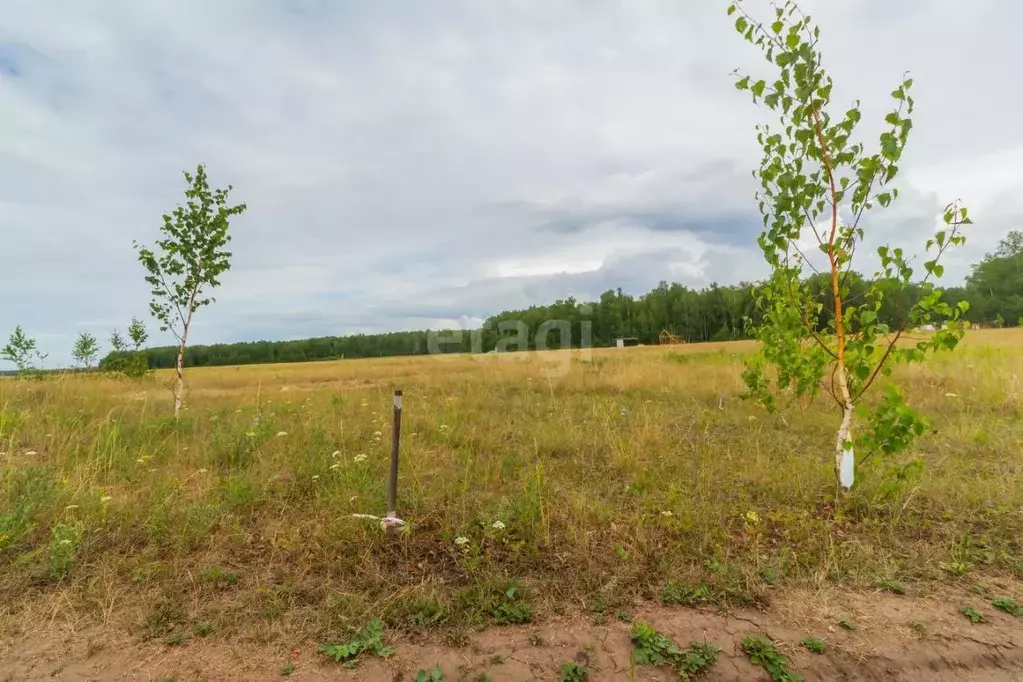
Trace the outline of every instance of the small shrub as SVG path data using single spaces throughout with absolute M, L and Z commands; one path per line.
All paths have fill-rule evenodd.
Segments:
M 986 618 L 978 611 L 971 607 L 961 607 L 961 613 L 969 619 L 974 624 L 978 624 L 987 622 Z
M 1014 599 L 1007 597 L 1002 597 L 992 601 L 992 606 L 997 609 L 1014 616 L 1019 616 L 1023 615 L 1023 608 Z
M 450 615 L 447 609 L 435 600 L 424 600 L 413 604 L 410 608 L 410 617 L 413 624 L 416 628 L 425 628 L 441 624 L 447 620 Z
M 843 619 L 838 622 L 839 626 L 846 630 L 851 631 L 855 630 L 855 627 L 851 621 L 847 619 Z
M 383 628 L 383 622 L 379 619 L 373 619 L 361 630 L 352 637 L 347 643 L 337 644 L 323 644 L 318 647 L 319 652 L 339 663 L 346 663 L 353 662 L 363 651 L 381 657 L 389 657 L 394 653 L 392 648 L 384 645 L 382 640 Z
M 676 581 L 667 580 L 662 587 L 660 595 L 661 604 L 670 605 L 695 606 L 712 602 L 713 596 L 707 584 L 701 584 L 695 588 L 690 588 Z
M 904 585 L 896 581 L 885 579 L 878 579 L 874 581 L 874 585 L 877 589 L 895 594 L 903 595 L 906 594 L 906 589 Z
M 631 636 L 634 646 L 633 659 L 636 664 L 647 664 L 656 666 L 671 665 L 682 680 L 689 680 L 705 673 L 716 664 L 719 648 L 712 644 L 692 641 L 688 651 L 683 651 L 676 643 L 644 621 L 637 621 L 633 626 Z
M 826 647 L 824 641 L 818 638 L 810 636 L 804 639 L 801 643 L 806 649 L 815 654 L 824 654 Z
M 742 648 L 753 664 L 762 667 L 768 674 L 772 682 L 804 682 L 803 676 L 790 670 L 787 666 L 788 661 L 784 655 L 771 643 L 754 636 L 746 636 L 742 642 Z
M 56 477 L 48 470 L 37 465 L 29 468 L 19 469 L 5 467 L 0 470 L 0 527 L 0 552 L 23 542 L 36 527 L 38 515 L 52 503 L 58 488 Z M 6 413 L 0 412 L 0 416 L 7 418 Z
M 561 682 L 584 682 L 589 679 L 589 668 L 585 665 L 576 661 L 569 661 L 561 667 L 558 680 Z
M 214 632 L 214 628 L 211 624 L 207 623 L 197 623 L 193 628 L 193 632 L 196 636 L 200 637 L 204 637 L 208 636 Z
M 236 584 L 240 578 L 239 574 L 231 572 L 226 572 L 222 569 L 216 566 L 204 566 L 201 570 L 202 577 L 206 582 L 211 584 L 220 589 L 225 589 Z
M 455 611 L 463 611 L 474 624 L 481 625 L 488 621 L 494 624 L 505 624 L 528 623 L 532 621 L 533 614 L 526 590 L 514 583 L 501 586 L 485 583 L 464 588 L 456 592 L 453 599 Z
M 50 577 L 57 579 L 64 577 L 70 570 L 76 561 L 78 549 L 81 543 L 82 531 L 78 525 L 60 523 L 52 528 L 50 546 Z
M 174 632 L 176 628 L 185 624 L 188 620 L 184 611 L 176 602 L 165 600 L 155 603 L 147 616 L 143 628 L 143 638 L 148 640 L 167 636 Z
M 415 678 L 415 682 L 443 682 L 444 678 L 443 672 L 440 667 L 435 667 L 432 671 L 428 672 L 424 669 L 420 669 L 417 673 Z
M 188 635 L 182 632 L 176 632 L 166 637 L 164 641 L 169 646 L 178 646 L 183 644 L 188 640 Z

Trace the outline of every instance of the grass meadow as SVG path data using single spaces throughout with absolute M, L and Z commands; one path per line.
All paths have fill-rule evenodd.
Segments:
M 930 419 L 933 428 L 902 457 L 866 466 L 844 504 L 834 507 L 833 436 L 839 417 L 823 398 L 808 406 L 791 405 L 772 415 L 740 398 L 742 356 L 754 346 L 744 343 L 494 355 L 400 358 L 188 370 L 185 413 L 177 423 L 172 417 L 169 373 L 138 383 L 101 376 L 71 375 L 39 381 L 0 380 L 0 628 L 12 632 L 42 618 L 122 625 L 144 638 L 174 638 L 184 632 L 270 641 L 291 635 L 329 641 L 378 616 L 394 629 L 436 627 L 447 631 L 541 618 L 545 613 L 623 605 L 646 598 L 675 603 L 767 602 L 786 587 L 831 584 L 869 587 L 884 579 L 924 590 L 937 583 L 1023 573 L 1023 331 L 970 331 L 959 350 L 895 372 L 911 403 Z M 408 531 L 392 539 L 352 513 L 384 514 L 391 429 L 392 389 L 405 389 L 398 509 Z

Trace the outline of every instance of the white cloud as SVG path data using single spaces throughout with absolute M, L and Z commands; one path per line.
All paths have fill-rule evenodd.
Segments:
M 722 8 L 711 3 L 562 1 L 335 3 L 319 0 L 125 3 L 112 0 L 9 0 L 0 32 L 0 303 L 0 335 L 20 322 L 58 362 L 67 362 L 72 338 L 81 329 L 101 335 L 147 312 L 147 293 L 131 242 L 153 242 L 163 213 L 180 201 L 182 169 L 206 162 L 214 184 L 232 183 L 250 210 L 234 224 L 235 263 L 212 309 L 199 314 L 195 342 L 318 335 L 444 325 L 515 307 L 619 286 L 637 291 L 668 278 L 694 285 L 750 279 L 763 270 L 752 239 L 759 227 L 748 170 L 758 162 L 752 127 L 762 114 L 731 85 L 728 73 L 736 64 L 757 68 L 758 56 L 735 35 Z M 865 133 L 876 135 L 892 87 L 906 68 L 916 77 L 917 122 L 904 165 L 903 199 L 875 226 L 893 241 L 923 235 L 945 201 L 961 196 L 978 222 L 970 248 L 946 272 L 961 278 L 971 259 L 993 246 L 1023 211 L 1018 195 L 1023 157 L 1023 134 L 1014 123 L 1021 96 L 1008 86 L 1023 49 L 1010 32 L 1023 16 L 1023 7 L 1006 0 L 830 3 L 806 2 L 822 26 L 826 57 L 837 81 L 836 100 L 863 99 Z

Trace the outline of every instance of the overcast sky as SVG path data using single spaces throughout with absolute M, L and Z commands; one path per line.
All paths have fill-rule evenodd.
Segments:
M 230 184 L 250 209 L 232 224 L 234 263 L 212 307 L 197 315 L 194 343 L 299 337 L 472 324 L 488 314 L 572 295 L 589 299 L 614 286 L 640 294 L 664 279 L 694 286 L 754 279 L 765 273 L 755 239 L 760 227 L 750 174 L 760 158 L 752 127 L 768 115 L 735 90 L 729 72 L 738 65 L 764 74 L 759 55 L 734 32 L 723 2 L 551 0 L 468 1 L 287 0 L 4 0 L 0 32 L 0 337 L 20 323 L 51 354 L 50 364 L 68 363 L 73 337 L 86 330 L 104 339 L 134 315 L 147 318 L 148 292 L 131 243 L 153 243 L 162 218 L 183 196 L 182 170 L 203 162 L 215 186 Z M 864 107 L 863 133 L 873 140 L 904 70 L 914 75 L 918 110 L 896 205 L 864 224 L 872 240 L 922 244 L 944 203 L 962 197 L 977 220 L 967 249 L 947 266 L 946 279 L 956 281 L 1023 216 L 1023 102 L 1015 69 L 1023 62 L 1023 4 L 1009 0 L 854 0 L 818 2 L 803 3 L 821 26 L 826 63 L 836 81 L 835 98 L 841 107 L 859 97 Z M 764 10 L 766 2 L 746 0 L 750 11 Z

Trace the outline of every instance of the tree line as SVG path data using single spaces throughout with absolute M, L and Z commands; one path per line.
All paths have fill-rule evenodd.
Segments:
M 459 352 L 489 352 L 499 347 L 503 350 L 573 347 L 586 343 L 594 347 L 612 346 L 619 337 L 634 337 L 640 344 L 656 344 L 663 330 L 685 343 L 749 339 L 749 324 L 759 326 L 762 314 L 756 303 L 758 283 L 714 284 L 698 290 L 676 283 L 663 282 L 647 293 L 635 297 L 618 289 L 605 291 L 597 301 L 581 301 L 571 297 L 553 303 L 494 314 L 478 330 L 426 330 L 324 337 L 285 341 L 261 341 L 189 346 L 184 352 L 184 366 L 206 366 L 278 363 Z M 975 265 L 963 286 L 943 289 L 943 299 L 953 306 L 964 300 L 970 305 L 963 319 L 985 326 L 1014 326 L 1023 324 L 1023 232 L 1011 232 L 999 245 L 997 250 Z M 877 318 L 893 329 L 900 328 L 923 291 L 920 285 L 888 282 Z M 833 314 L 833 299 L 827 274 L 814 274 L 805 280 L 812 297 L 822 305 L 815 327 L 824 331 Z M 175 368 L 179 346 L 141 349 L 150 368 Z M 845 301 L 853 305 L 864 296 L 872 281 L 852 271 L 845 277 Z M 113 351 L 100 362 L 102 368 L 122 360 L 133 351 Z M 562 328 L 552 321 L 567 322 Z

